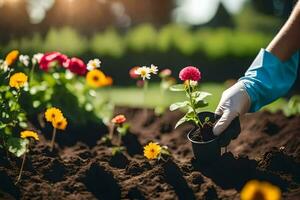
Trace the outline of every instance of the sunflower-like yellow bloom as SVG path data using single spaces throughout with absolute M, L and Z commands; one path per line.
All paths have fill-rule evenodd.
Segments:
M 9 66 L 13 64 L 18 57 L 19 53 L 19 52 L 18 50 L 14 50 L 9 53 L 7 55 L 5 59 L 5 63 Z
M 105 81 L 104 86 L 111 86 L 113 84 L 113 80 L 112 77 L 108 76 L 107 75 Z
M 66 129 L 67 125 L 67 121 L 65 117 L 61 116 L 62 117 L 55 117 L 55 118 L 52 122 L 52 126 L 57 129 L 64 130 Z
M 252 181 L 247 182 L 245 186 L 243 188 L 241 192 L 241 200 L 280 200 L 281 198 L 281 192 L 279 188 L 267 182 L 260 182 L 256 180 L 250 180 Z
M 28 78 L 24 73 L 20 72 L 18 73 L 16 73 L 11 76 L 9 81 L 9 85 L 10 87 L 20 89 L 18 88 L 23 87 L 28 80 Z
M 161 148 L 162 149 L 160 145 L 156 143 L 150 142 L 149 144 L 144 147 L 144 156 L 148 159 L 157 159 L 159 156 L 161 152 Z
M 39 138 L 37 133 L 33 131 L 31 131 L 25 130 L 27 131 L 22 131 L 20 134 L 22 139 L 23 138 L 33 138 L 38 141 L 39 141 Z
M 63 115 L 60 109 L 53 107 L 49 108 L 48 108 L 45 113 L 45 115 L 46 121 L 51 122 L 53 122 L 54 119 L 58 119 L 63 117 Z
M 88 85 L 95 88 L 101 87 L 107 85 L 107 78 L 103 72 L 97 69 L 95 69 L 90 71 L 89 71 L 86 76 L 86 80 Z

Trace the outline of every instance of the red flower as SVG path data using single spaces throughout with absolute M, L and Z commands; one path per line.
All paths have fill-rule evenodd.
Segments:
M 67 56 L 58 52 L 52 52 L 48 53 L 45 53 L 40 60 L 39 65 L 41 70 L 48 71 L 51 66 L 54 62 L 57 62 L 60 66 L 64 66 L 67 60 L 68 60 Z
M 125 122 L 126 121 L 126 117 L 123 115 L 118 115 L 114 117 L 111 121 L 112 123 L 117 124 L 121 124 Z
M 201 79 L 201 73 L 198 68 L 192 66 L 188 66 L 184 68 L 180 71 L 179 76 L 179 78 L 183 81 L 189 80 L 198 81 Z
M 129 72 L 130 77 L 133 79 L 137 79 L 141 76 L 140 75 L 135 73 L 136 71 L 139 67 L 140 66 L 136 66 L 136 67 L 131 68 Z
M 74 58 L 69 59 L 66 65 L 67 69 L 68 69 L 72 72 L 78 75 L 85 75 L 87 71 L 87 69 L 86 65 L 81 59 L 73 57 Z

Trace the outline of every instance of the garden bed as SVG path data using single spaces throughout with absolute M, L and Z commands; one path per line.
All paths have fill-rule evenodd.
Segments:
M 285 118 L 281 113 L 272 114 L 267 112 L 261 112 L 241 118 L 242 131 L 239 137 L 231 143 L 228 148 L 229 152 L 224 154 L 221 159 L 210 165 L 206 166 L 197 163 L 193 158 L 191 146 L 186 137 L 189 127 L 185 125 L 175 130 L 173 128 L 177 120 L 182 116 L 182 112 L 166 112 L 160 117 L 155 116 L 152 110 L 145 112 L 141 109 L 135 108 L 120 107 L 115 110 L 115 114 L 125 114 L 131 126 L 130 132 L 123 140 L 123 144 L 127 147 L 127 151 L 113 158 L 111 150 L 100 138 L 108 131 L 99 129 L 99 137 L 89 133 L 89 127 L 80 131 L 88 137 L 78 137 L 78 143 L 69 142 L 64 136 L 68 138 L 72 137 L 72 132 L 61 133 L 57 140 L 58 144 L 54 152 L 50 153 L 48 145 L 50 141 L 41 135 L 40 142 L 33 147 L 26 163 L 22 179 L 18 185 L 14 185 L 21 163 L 21 159 L 11 158 L 7 160 L 4 155 L 0 155 L 0 199 L 141 199 L 239 199 L 239 192 L 248 180 L 255 179 L 268 181 L 280 187 L 283 193 L 283 199 L 298 199 L 300 194 L 300 117 Z M 143 147 L 150 141 L 156 141 L 163 145 L 167 145 L 173 157 L 166 162 L 149 161 L 142 155 Z

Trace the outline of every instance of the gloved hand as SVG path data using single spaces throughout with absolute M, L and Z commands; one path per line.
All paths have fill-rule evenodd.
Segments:
M 237 83 L 223 92 L 221 99 L 217 108 L 215 112 L 215 114 L 220 115 L 221 117 L 217 122 L 213 129 L 214 134 L 216 135 L 220 135 L 229 125 L 232 121 L 236 117 L 244 114 L 247 113 L 250 107 L 250 98 L 242 82 L 237 82 Z
M 263 106 L 286 94 L 296 80 L 299 58 L 298 52 L 292 55 L 290 59 L 284 62 L 280 61 L 277 57 L 263 49 L 261 50 L 252 64 L 246 72 L 244 77 L 240 78 L 236 84 L 223 92 L 221 100 L 216 110 L 216 114 L 222 115 L 220 119 L 216 124 L 213 130 L 214 134 L 217 135 L 221 134 L 228 126 L 235 117 L 242 115 L 248 112 L 254 112 L 258 110 Z

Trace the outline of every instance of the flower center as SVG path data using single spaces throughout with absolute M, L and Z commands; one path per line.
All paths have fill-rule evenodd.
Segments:
M 94 81 L 98 81 L 99 79 L 99 77 L 98 76 L 94 76 L 93 79 Z
M 156 151 L 153 149 L 151 149 L 150 152 L 153 153 Z
M 146 71 L 142 70 L 141 73 L 142 76 L 145 76 L 146 75 Z
M 253 199 L 258 200 L 266 200 L 265 195 L 259 190 L 255 192 L 253 196 Z

